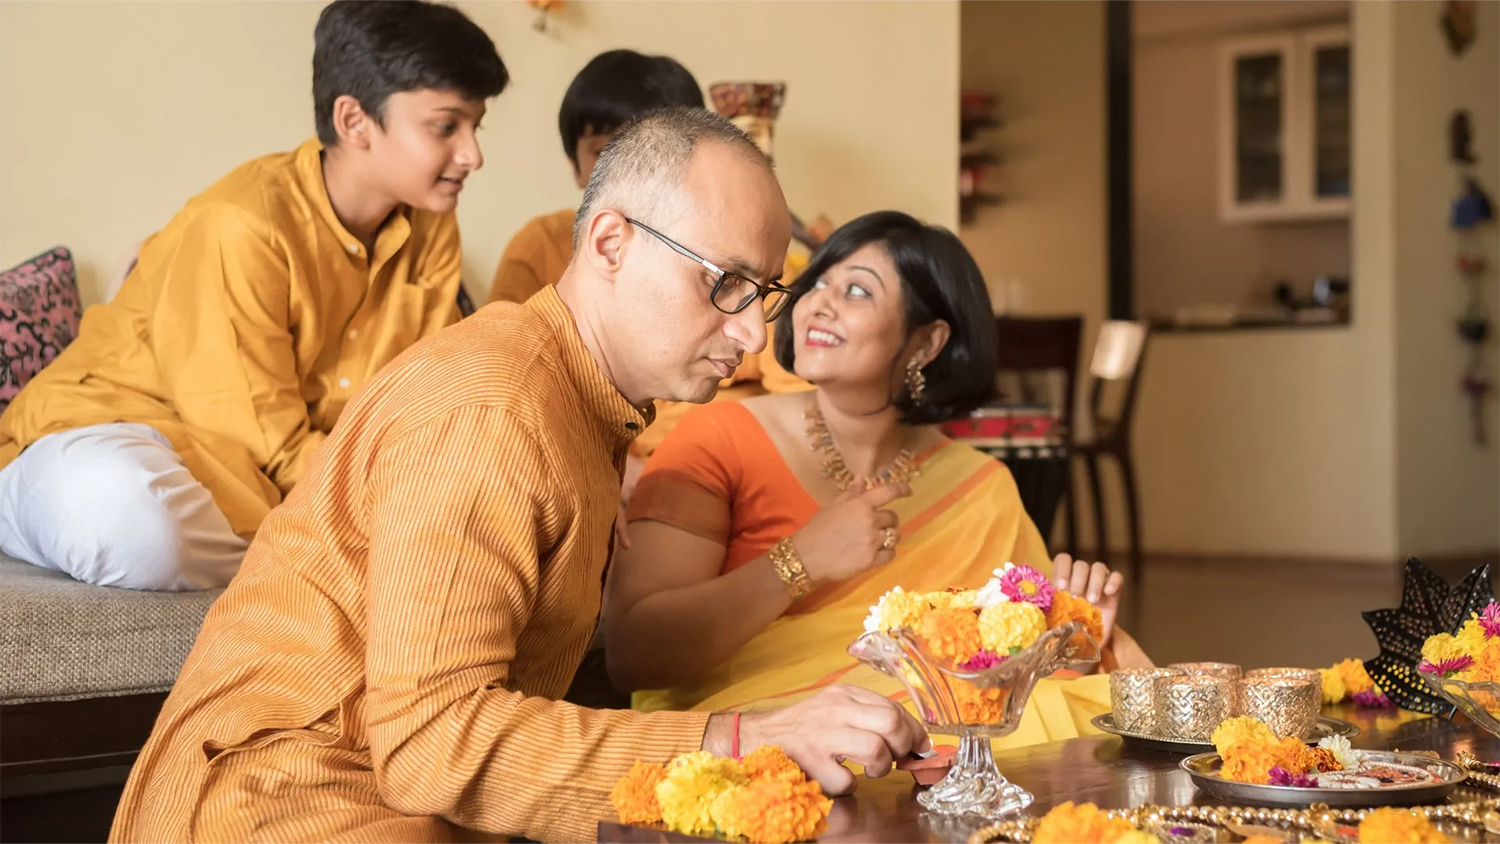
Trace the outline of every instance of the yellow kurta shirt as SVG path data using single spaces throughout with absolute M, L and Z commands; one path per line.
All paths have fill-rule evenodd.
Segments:
M 596 822 L 609 815 L 607 792 L 636 760 L 664 761 L 700 747 L 708 714 L 594 711 L 559 702 L 595 632 L 625 454 L 647 420 L 609 383 L 580 339 L 571 313 L 551 288 L 524 304 L 490 307 L 400 357 L 354 401 L 314 461 L 309 476 L 266 521 L 235 580 L 213 607 L 129 780 L 110 836 L 113 841 L 432 840 L 455 835 L 454 826 L 545 841 L 593 841 Z
M 489 301 L 525 302 L 538 291 L 559 281 L 573 256 L 572 231 L 576 211 L 565 209 L 534 218 L 517 231 L 506 248 L 497 269 Z M 772 347 L 770 342 L 761 354 L 746 357 L 732 375 L 721 382 L 714 401 L 736 401 L 767 393 L 795 392 L 810 389 L 812 385 L 785 371 L 775 360 Z M 680 419 L 698 405 L 692 403 L 657 401 L 657 421 L 636 441 L 635 452 L 650 455 Z M 802 256 L 789 255 L 785 264 L 783 283 L 789 284 L 807 262 Z
M 147 423 L 167 437 L 193 476 L 207 487 L 237 533 L 251 535 L 265 516 L 306 473 L 310 458 L 359 386 L 414 342 L 456 321 L 461 255 L 456 217 L 402 207 L 381 230 L 372 255 L 338 222 L 322 180 L 321 144 L 314 138 L 289 153 L 268 156 L 243 164 L 190 202 L 141 247 L 138 262 L 113 301 L 88 309 L 77 340 L 25 387 L 0 418 L 0 469 L 46 434 L 111 422 Z

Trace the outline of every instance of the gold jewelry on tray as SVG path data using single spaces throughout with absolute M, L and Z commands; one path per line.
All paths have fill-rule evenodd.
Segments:
M 769 551 L 769 556 L 776 574 L 788 589 L 794 600 L 802 598 L 814 590 L 814 586 L 803 565 L 793 543 L 791 537 L 786 537 L 775 544 Z

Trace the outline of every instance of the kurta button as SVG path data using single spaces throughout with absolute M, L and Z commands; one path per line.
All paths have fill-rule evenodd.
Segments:
M 340 388 L 347 389 L 350 385 L 350 380 L 347 378 L 341 378 L 338 383 Z

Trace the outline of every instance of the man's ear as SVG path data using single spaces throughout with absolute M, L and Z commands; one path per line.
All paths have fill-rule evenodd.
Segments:
M 609 283 L 614 283 L 620 271 L 624 253 L 633 237 L 633 228 L 619 212 L 606 208 L 595 211 L 586 223 L 585 232 L 580 244 L 583 256 L 595 274 Z
M 341 95 L 334 101 L 332 120 L 333 126 L 339 137 L 339 145 L 367 150 L 371 146 L 370 134 L 376 127 L 374 118 L 365 111 L 356 98 L 350 95 Z

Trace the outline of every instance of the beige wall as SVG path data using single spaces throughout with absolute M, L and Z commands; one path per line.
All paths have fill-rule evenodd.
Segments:
M 1289 280 L 1303 297 L 1310 293 L 1313 280 L 1322 275 L 1348 277 L 1351 263 L 1348 221 L 1259 224 L 1223 222 L 1219 215 L 1220 47 L 1224 40 L 1270 29 L 1347 20 L 1348 4 L 1229 0 L 1191 0 L 1187 2 L 1137 3 L 1134 24 L 1133 82 L 1134 292 L 1136 312 L 1144 316 L 1171 316 L 1179 307 L 1207 303 L 1227 303 L 1241 306 L 1273 304 L 1275 283 Z
M 514 76 L 513 87 L 492 103 L 483 138 L 487 167 L 471 181 L 461 203 L 466 282 L 476 297 L 486 293 L 503 244 L 527 218 L 579 200 L 556 131 L 557 107 L 572 76 L 594 54 L 617 46 L 667 53 L 686 63 L 703 85 L 730 79 L 786 80 L 789 98 L 776 134 L 779 172 L 793 209 L 809 217 L 823 212 L 839 222 L 875 208 L 896 207 L 948 226 L 957 224 L 957 2 L 670 2 L 571 0 L 545 35 L 531 29 L 534 11 L 518 0 L 458 4 L 492 35 Z M 12 0 L 0 4 L 0 267 L 59 243 L 72 247 L 79 258 L 84 299 L 96 302 L 112 270 L 133 243 L 158 228 L 190 197 L 232 167 L 255 155 L 287 149 L 313 134 L 310 93 L 311 33 L 321 2 L 44 2 Z
M 1104 6 L 1100 1 L 1058 3 L 1051 0 L 964 0 L 962 7 L 962 86 L 998 94 L 998 115 L 1004 125 L 987 135 L 989 146 L 1002 157 L 988 188 L 1005 196 L 1004 203 L 980 208 L 975 220 L 960 232 L 998 299 L 997 284 L 1006 279 L 1019 279 L 1026 288 L 1026 314 L 1081 313 L 1087 317 L 1086 337 L 1093 337 L 1106 310 L 1106 200 L 1105 189 Z
M 1500 3 L 1475 3 L 1479 35 L 1464 56 L 1454 59 L 1436 28 L 1439 8 L 1420 2 L 1400 2 L 1395 7 L 1394 67 L 1396 76 L 1394 130 L 1398 152 L 1394 181 L 1396 193 L 1396 382 L 1398 453 L 1396 477 L 1401 548 L 1404 553 L 1460 552 L 1493 548 L 1500 540 L 1500 450 L 1494 444 L 1500 433 L 1495 401 L 1485 402 L 1492 445 L 1481 449 L 1470 442 L 1470 411 L 1457 385 L 1469 353 L 1455 333 L 1454 322 L 1466 305 L 1465 288 L 1452 268 L 1458 248 L 1485 255 L 1490 268 L 1481 282 L 1490 319 L 1497 317 L 1500 244 L 1494 223 L 1463 236 L 1447 228 L 1449 203 L 1458 190 L 1457 169 L 1448 157 L 1447 128 L 1451 113 L 1460 106 L 1471 111 L 1478 164 L 1473 173 L 1494 197 L 1500 189 Z M 1500 361 L 1493 338 L 1484 352 L 1491 378 L 1500 377 Z

